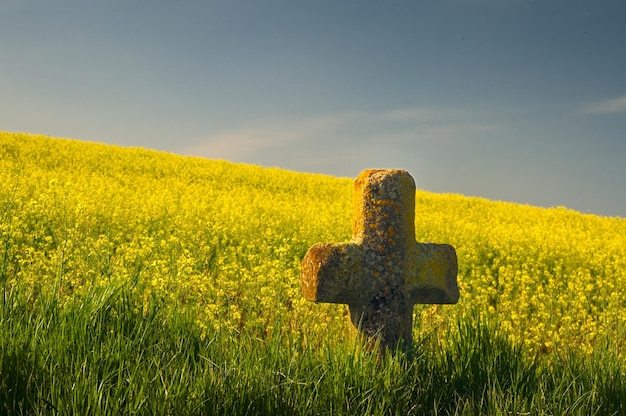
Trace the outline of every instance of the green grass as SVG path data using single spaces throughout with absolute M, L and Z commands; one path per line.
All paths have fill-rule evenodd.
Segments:
M 459 322 L 456 327 L 439 329 L 449 333 L 450 340 L 443 347 L 433 336 L 418 340 L 410 357 L 399 353 L 381 358 L 362 350 L 352 341 L 329 340 L 325 348 L 314 349 L 292 339 L 288 332 L 276 331 L 265 340 L 243 332 L 200 333 L 192 317 L 161 307 L 156 299 L 143 311 L 131 287 L 107 287 L 89 291 L 81 301 L 61 308 L 52 297 L 33 303 L 20 297 L 18 292 L 9 293 L 0 311 L 0 413 L 5 414 L 79 414 L 102 415 L 137 414 L 209 415 L 218 414 L 244 415 L 249 414 L 296 415 L 303 414 L 437 414 L 441 415 L 518 414 L 620 415 L 626 413 L 626 388 L 624 368 L 611 351 L 601 349 L 589 359 L 577 355 L 565 355 L 552 362 L 528 359 L 521 349 L 495 334 L 490 324 L 477 318 Z

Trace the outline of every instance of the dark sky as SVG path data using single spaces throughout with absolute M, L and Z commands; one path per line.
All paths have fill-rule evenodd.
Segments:
M 391 167 L 408 169 L 420 188 L 435 192 L 451 192 L 542 206 L 566 206 L 583 212 L 626 217 L 626 2 L 619 0 L 426 0 L 422 1 L 316 0 L 225 0 L 211 1 L 115 0 L 0 0 L 0 130 L 28 132 L 129 146 L 139 146 L 184 154 L 354 178 L 364 168 Z

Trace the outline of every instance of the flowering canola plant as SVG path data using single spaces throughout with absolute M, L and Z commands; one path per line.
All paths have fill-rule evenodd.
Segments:
M 182 156 L 136 148 L 126 148 L 16 133 L 0 133 L 0 287 L 6 300 L 8 292 L 18 293 L 34 304 L 44 296 L 55 296 L 61 304 L 77 301 L 88 288 L 113 284 L 128 284 L 144 308 L 151 302 L 189 312 L 205 331 L 249 331 L 263 338 L 276 330 L 289 331 L 298 343 L 341 342 L 352 329 L 345 305 L 314 304 L 305 301 L 300 292 L 298 267 L 307 249 L 316 242 L 348 241 L 351 234 L 353 180 Z M 425 336 L 440 327 L 452 328 L 456 320 L 479 316 L 492 321 L 513 341 L 523 343 L 531 352 L 550 353 L 566 345 L 588 353 L 607 339 L 620 352 L 626 335 L 626 220 L 578 213 L 564 208 L 547 209 L 455 195 L 435 194 L 419 190 L 416 196 L 416 240 L 451 244 L 457 249 L 461 297 L 458 305 L 422 305 L 415 307 L 416 337 Z

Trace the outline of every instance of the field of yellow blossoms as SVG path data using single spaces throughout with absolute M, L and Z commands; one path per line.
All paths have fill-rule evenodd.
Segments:
M 80 300 L 81 293 L 97 285 L 128 284 L 144 306 L 155 302 L 193 314 L 202 328 L 254 333 L 263 338 L 277 329 L 288 330 L 298 342 L 309 343 L 332 340 L 339 342 L 352 332 L 346 306 L 307 303 L 300 294 L 299 264 L 307 249 L 316 242 L 348 241 L 351 234 L 353 180 L 174 155 L 145 149 L 125 148 L 15 133 L 0 133 L 0 288 L 5 302 L 16 294 L 35 304 L 43 296 L 56 296 L 62 303 Z M 496 324 L 512 341 L 520 341 L 532 351 L 550 354 L 565 346 L 589 353 L 602 342 L 621 352 L 626 334 L 626 219 L 583 214 L 563 208 L 547 209 L 455 195 L 435 194 L 419 190 L 416 199 L 416 239 L 451 244 L 458 250 L 460 298 L 459 305 L 420 305 L 415 308 L 416 338 L 434 333 L 443 338 L 459 318 L 479 316 Z

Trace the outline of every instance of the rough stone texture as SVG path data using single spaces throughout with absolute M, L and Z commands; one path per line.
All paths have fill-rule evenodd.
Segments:
M 457 261 L 454 247 L 445 244 L 419 243 L 415 241 L 415 183 L 409 173 L 403 170 L 364 170 L 355 181 L 354 216 L 352 241 L 345 243 L 318 243 L 311 247 L 301 262 L 301 283 L 303 295 L 309 301 L 348 304 L 352 322 L 370 342 L 379 339 L 381 347 L 386 348 L 402 344 L 410 347 L 412 340 L 412 310 L 415 303 L 457 303 L 459 296 L 457 281 Z

